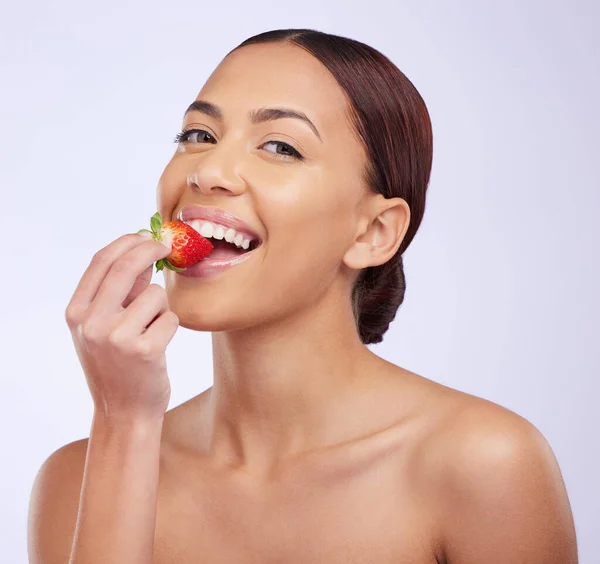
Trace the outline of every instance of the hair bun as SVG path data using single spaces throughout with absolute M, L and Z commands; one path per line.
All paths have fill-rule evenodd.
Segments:
M 404 300 L 406 285 L 402 255 L 398 254 L 386 263 L 375 267 L 369 267 L 362 271 L 354 287 L 352 301 L 354 314 L 361 340 L 365 344 L 375 344 L 381 342 L 385 333 L 396 315 L 398 309 Z

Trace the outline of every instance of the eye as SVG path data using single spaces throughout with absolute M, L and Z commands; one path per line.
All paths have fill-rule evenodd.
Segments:
M 187 129 L 177 134 L 174 139 L 174 143 L 184 143 L 189 141 L 203 143 L 209 143 L 216 144 L 216 139 L 208 131 L 200 129 Z
M 286 143 L 279 141 L 269 141 L 265 143 L 260 147 L 271 153 L 278 158 L 289 159 L 293 159 L 304 160 L 304 157 L 294 148 L 290 145 Z M 274 147 L 274 150 L 266 147 Z

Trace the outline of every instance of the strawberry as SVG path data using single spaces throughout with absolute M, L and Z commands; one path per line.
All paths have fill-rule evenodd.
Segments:
M 156 272 L 162 271 L 164 267 L 179 272 L 205 258 L 213 251 L 214 247 L 210 241 L 202 236 L 190 225 L 180 221 L 171 221 L 163 224 L 161 216 L 158 211 L 151 219 L 151 231 L 144 229 L 139 230 L 138 233 L 148 232 L 152 234 L 154 240 L 171 242 L 171 253 L 166 257 L 156 262 Z

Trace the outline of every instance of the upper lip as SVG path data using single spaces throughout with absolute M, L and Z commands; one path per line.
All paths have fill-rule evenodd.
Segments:
M 177 219 L 184 222 L 188 222 L 195 219 L 199 219 L 213 222 L 223 226 L 233 228 L 238 232 L 246 235 L 261 242 L 261 237 L 245 222 L 228 211 L 221 208 L 197 205 L 187 205 L 180 209 L 177 215 Z

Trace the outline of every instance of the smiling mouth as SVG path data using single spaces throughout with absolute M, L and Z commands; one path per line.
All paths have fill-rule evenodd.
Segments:
M 238 256 L 242 256 L 254 250 L 260 246 L 260 243 L 257 241 L 253 243 L 251 242 L 247 250 L 240 247 L 236 247 L 235 245 L 224 240 L 209 238 L 210 241 L 214 248 L 214 249 L 206 259 L 225 260 L 234 258 Z
M 192 277 L 192 278 L 209 276 L 226 271 L 248 260 L 253 253 L 261 246 L 261 241 L 257 239 L 249 244 L 247 249 L 237 247 L 232 243 L 222 239 L 208 238 L 211 242 L 214 248 L 210 254 L 196 263 L 177 274 L 187 278 Z
M 198 219 L 194 219 L 183 222 L 188 224 L 201 235 L 210 241 L 214 249 L 210 256 L 214 258 L 238 256 L 249 252 L 258 248 L 261 244 L 261 239 L 226 226 L 221 225 L 217 223 Z

